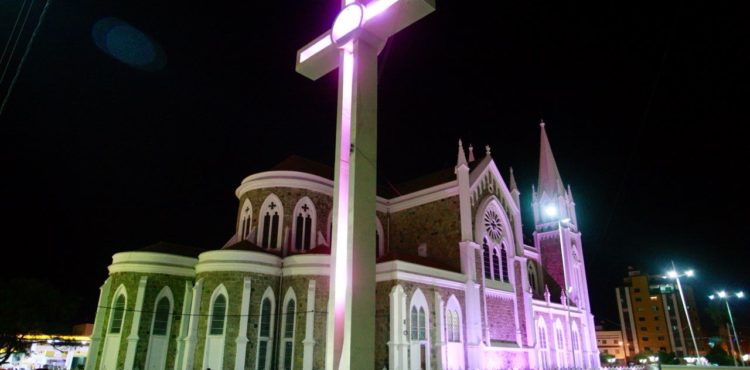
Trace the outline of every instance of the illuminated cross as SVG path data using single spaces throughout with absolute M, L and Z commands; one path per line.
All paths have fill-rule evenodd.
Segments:
M 356 369 L 361 370 L 373 369 L 375 346 L 375 227 L 377 107 L 377 57 L 389 37 L 435 10 L 434 0 L 379 0 L 367 1 L 343 0 L 343 7 L 331 29 L 300 49 L 297 54 L 296 71 L 309 78 L 315 80 L 339 67 L 339 78 L 336 157 L 334 179 L 333 232 L 326 344 L 326 370 Z

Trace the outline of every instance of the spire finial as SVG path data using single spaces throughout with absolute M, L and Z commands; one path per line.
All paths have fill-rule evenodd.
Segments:
M 540 119 L 540 127 L 544 128 L 545 127 L 545 123 L 543 119 Z
M 488 143 L 485 147 L 486 151 L 486 156 L 490 156 L 491 154 L 491 149 L 489 144 Z
M 516 181 L 514 176 L 514 172 L 512 167 L 510 167 L 510 190 L 513 191 L 513 190 L 517 190 L 517 186 Z
M 469 146 L 468 151 L 469 149 L 468 162 L 471 163 L 475 161 L 475 159 L 473 151 L 473 146 L 470 142 Z
M 458 148 L 457 163 L 456 167 L 458 167 L 462 165 L 467 166 L 467 163 L 466 158 L 461 139 L 459 139 L 458 142 Z

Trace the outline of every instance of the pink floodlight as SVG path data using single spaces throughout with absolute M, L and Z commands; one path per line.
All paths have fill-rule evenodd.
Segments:
M 351 36 L 355 30 L 361 27 L 364 21 L 364 8 L 356 2 L 344 7 L 337 17 L 333 25 L 331 32 L 331 39 L 333 43 L 339 45 L 346 42 L 348 38 L 347 36 Z

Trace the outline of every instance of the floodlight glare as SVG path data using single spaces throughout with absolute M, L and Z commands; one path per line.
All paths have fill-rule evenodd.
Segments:
M 678 275 L 676 271 L 674 270 L 672 270 L 667 272 L 667 276 L 671 278 L 676 278 Z
M 718 295 L 718 297 L 722 298 L 726 298 L 727 296 L 726 292 L 725 291 L 721 291 L 717 293 Z
M 331 32 L 331 39 L 335 45 L 340 45 L 349 40 L 347 36 L 351 36 L 353 32 L 362 26 L 364 18 L 364 8 L 359 3 L 352 3 L 341 10 L 334 23 Z
M 691 277 L 694 275 L 694 271 L 692 270 L 687 270 L 685 273 L 686 276 Z
M 714 300 L 715 299 L 715 295 L 711 294 L 713 295 L 709 295 L 708 297 L 710 300 Z
M 736 295 L 737 298 L 742 298 L 744 297 L 744 293 L 742 292 L 737 292 Z
M 544 211 L 546 215 L 552 217 L 557 216 L 558 210 L 557 212 L 557 208 L 553 205 L 548 205 L 550 206 L 545 207 Z

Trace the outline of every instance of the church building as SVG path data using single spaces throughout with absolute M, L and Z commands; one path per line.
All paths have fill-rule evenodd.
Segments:
M 376 292 L 375 369 L 405 370 L 428 369 L 466 370 L 600 368 L 592 311 L 590 306 L 581 239 L 572 191 L 563 184 L 542 122 L 538 186 L 532 190 L 531 204 L 522 204 L 512 169 L 505 178 L 486 147 L 484 158 L 475 160 L 471 145 L 466 152 L 459 141 L 456 166 L 378 192 L 376 208 Z M 164 243 L 113 255 L 108 278 L 102 284 L 86 370 L 302 370 L 325 369 L 325 358 L 333 195 L 333 169 L 292 156 L 269 170 L 245 177 L 235 191 L 237 199 L 236 232 L 222 248 L 205 251 Z M 532 207 L 534 232 L 524 243 L 521 207 Z

